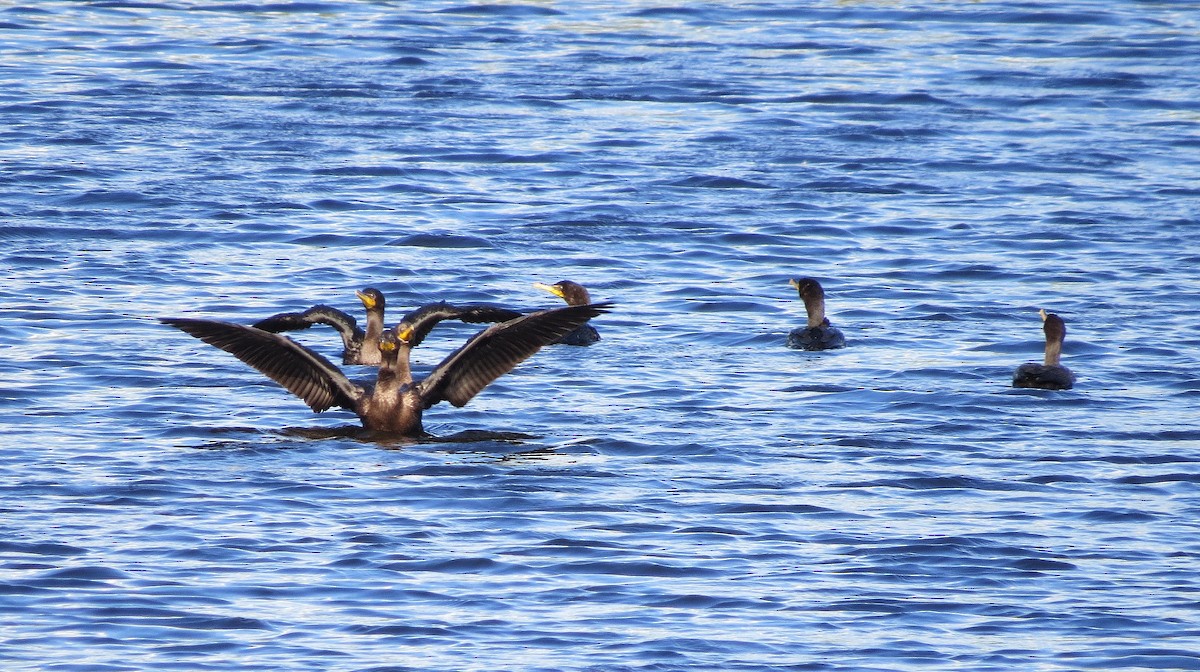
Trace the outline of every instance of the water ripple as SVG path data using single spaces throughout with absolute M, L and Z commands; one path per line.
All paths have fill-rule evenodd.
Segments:
M 1200 668 L 1195 644 L 1197 427 L 1196 91 L 1199 13 L 1184 5 L 822 4 L 687 5 L 489 4 L 50 2 L 2 9 L 0 236 L 4 432 L 0 605 L 5 669 L 617 669 L 840 670 Z M 618 309 L 594 321 L 603 339 L 589 348 L 547 347 L 462 408 L 432 407 L 420 440 L 373 435 L 342 410 L 318 415 L 228 355 L 163 328 L 154 317 L 185 314 L 243 322 L 324 302 L 361 316 L 354 289 L 379 286 L 393 316 L 428 301 L 494 302 L 530 310 L 560 304 L 531 284 L 576 278 Z M 1013 369 L 1042 357 L 1041 307 L 1068 320 L 1063 359 L 1080 377 L 1070 392 L 1012 390 Z M 787 279 L 810 275 L 825 285 L 828 318 L 847 333 L 847 348 L 810 354 L 784 347 L 806 311 Z M 445 324 L 413 356 L 422 374 L 479 329 Z M 293 337 L 335 360 L 341 344 L 331 329 L 312 329 Z

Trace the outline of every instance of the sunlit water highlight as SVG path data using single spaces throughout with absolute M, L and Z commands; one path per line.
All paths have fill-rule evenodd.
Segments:
M 0 8 L 1 377 L 0 662 L 6 670 L 667 670 L 1200 669 L 1200 508 L 1198 167 L 1200 163 L 1200 11 L 1181 3 L 748 3 L 743 5 L 360 3 L 49 2 Z M 367 435 L 347 413 L 314 414 L 230 356 L 155 323 L 154 316 L 191 315 L 247 322 L 322 301 L 358 312 L 353 290 L 374 284 L 399 308 L 439 300 L 554 305 L 530 283 L 574 278 L 619 308 L 596 322 L 603 340 L 592 348 L 547 348 L 461 409 L 438 406 L 425 416 L 434 438 L 417 441 Z M 1064 360 L 1080 378 L 1067 393 L 1010 389 L 1014 367 L 1041 357 L 1040 307 L 1062 314 L 1068 329 Z M 846 349 L 808 354 L 783 347 L 804 312 L 787 279 L 820 277 Z M 474 331 L 449 324 L 416 353 L 423 372 Z M 334 357 L 335 335 L 307 331 L 295 337 Z

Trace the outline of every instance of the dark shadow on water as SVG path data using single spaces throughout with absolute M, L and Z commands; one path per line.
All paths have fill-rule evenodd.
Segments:
M 828 384 L 802 384 L 781 389 L 780 391 L 786 393 L 808 392 L 825 393 L 837 393 L 853 391 L 862 388 Z
M 518 444 L 530 440 L 541 438 L 537 436 L 518 432 L 512 432 L 485 430 L 466 430 L 442 437 L 430 435 L 425 436 L 425 442 L 452 443 L 471 443 L 485 441 L 495 441 Z
M 592 442 L 592 437 L 569 439 L 550 445 L 535 442 L 545 437 L 519 432 L 472 429 L 442 436 L 427 433 L 420 436 L 409 436 L 367 430 L 359 426 L 348 425 L 339 427 L 288 427 L 276 430 L 266 430 L 244 427 L 214 428 L 211 433 L 223 437 L 190 446 L 201 450 L 256 453 L 291 450 L 323 450 L 322 442 L 347 440 L 362 444 L 369 444 L 384 450 L 402 450 L 408 448 L 427 448 L 439 452 L 476 454 L 482 458 L 501 461 L 537 459 L 563 455 L 562 448 Z M 243 435 L 242 439 L 228 437 L 239 434 Z
M 369 430 L 356 426 L 349 425 L 335 428 L 285 428 L 272 433 L 314 441 L 343 438 L 365 443 L 370 443 L 389 449 L 415 445 L 438 444 L 468 444 L 491 443 L 518 444 L 541 437 L 522 433 L 485 430 L 467 430 L 444 436 L 439 436 L 427 433 L 416 436 L 410 436 Z

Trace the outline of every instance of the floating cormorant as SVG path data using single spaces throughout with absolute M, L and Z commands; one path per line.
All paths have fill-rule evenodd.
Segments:
M 355 292 L 366 309 L 366 330 L 359 328 L 354 318 L 347 313 L 326 305 L 317 305 L 299 313 L 281 313 L 256 322 L 253 327 L 274 333 L 306 329 L 316 324 L 332 326 L 341 336 L 343 343 L 342 364 L 347 365 L 380 365 L 382 358 L 378 346 L 384 327 L 385 299 L 383 293 L 373 287 Z M 420 342 L 439 321 L 450 319 L 471 323 L 501 322 L 519 317 L 520 311 L 480 304 L 457 306 L 443 302 L 423 306 L 406 315 L 403 320 L 421 324 Z
M 379 346 L 380 338 L 384 330 L 384 314 L 386 301 L 383 294 L 377 289 L 369 287 L 355 293 L 366 308 L 366 329 L 359 328 L 355 318 L 341 310 L 320 303 L 300 313 L 280 313 L 254 323 L 252 327 L 274 333 L 307 329 L 318 323 L 333 327 L 341 336 L 343 343 L 342 364 L 347 365 L 379 365 L 381 361 Z
M 541 289 L 561 298 L 569 305 L 575 306 L 591 304 L 591 299 L 588 290 L 578 283 L 568 280 L 562 280 L 551 285 L 539 282 L 534 282 L 534 287 Z M 588 346 L 600 340 L 600 336 L 595 328 L 589 324 L 585 324 L 555 343 L 578 346 Z
M 302 399 L 316 413 L 336 406 L 355 412 L 366 429 L 408 435 L 423 434 L 421 419 L 423 410 L 445 400 L 460 408 L 490 383 L 545 346 L 610 309 L 611 304 L 590 304 L 533 312 L 489 327 L 474 335 L 462 346 L 450 354 L 421 381 L 413 381 L 409 363 L 410 349 L 430 330 L 428 314 L 415 322 L 401 322 L 395 329 L 383 331 L 376 344 L 381 354 L 381 364 L 375 383 L 354 384 L 328 359 L 287 337 L 254 327 L 213 320 L 186 318 L 161 318 L 162 322 L 234 355 Z
M 1065 324 L 1061 317 L 1041 309 L 1040 314 L 1043 321 L 1043 330 L 1046 338 L 1044 364 L 1026 363 L 1018 367 L 1014 374 L 1012 386 L 1020 388 L 1036 388 L 1054 390 L 1070 389 L 1076 380 L 1072 371 L 1060 363 L 1061 350 L 1066 331 Z
M 825 294 L 819 282 L 811 277 L 789 280 L 790 286 L 796 288 L 805 305 L 807 313 L 807 326 L 794 329 L 788 335 L 788 347 L 812 351 L 840 348 L 845 345 L 844 334 L 836 327 L 832 326 L 825 314 Z

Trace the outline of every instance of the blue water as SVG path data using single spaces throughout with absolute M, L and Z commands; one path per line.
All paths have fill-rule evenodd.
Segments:
M 3 670 L 1200 670 L 1200 10 L 1186 2 L 761 2 L 736 4 L 367 2 L 213 3 L 164 1 L 7 3 L 0 11 L 0 660 Z M 548 347 L 460 410 L 442 404 L 425 415 L 434 439 L 416 442 L 364 436 L 347 412 L 317 414 L 235 358 L 154 322 L 155 316 L 188 315 L 246 322 L 323 301 L 360 313 L 354 290 L 373 284 L 401 311 L 431 300 L 490 301 L 530 308 L 557 304 L 530 284 L 573 278 L 619 308 L 594 322 L 604 339 L 592 348 Z M 1080 378 L 1071 392 L 1011 390 L 1012 370 L 1041 356 L 1040 307 L 1065 317 L 1065 362 Z M 786 333 L 805 321 L 789 277 L 819 277 L 848 348 L 817 354 L 786 349 Z M 474 331 L 448 324 L 415 353 L 424 371 Z M 336 358 L 335 335 L 313 330 L 295 337 Z

